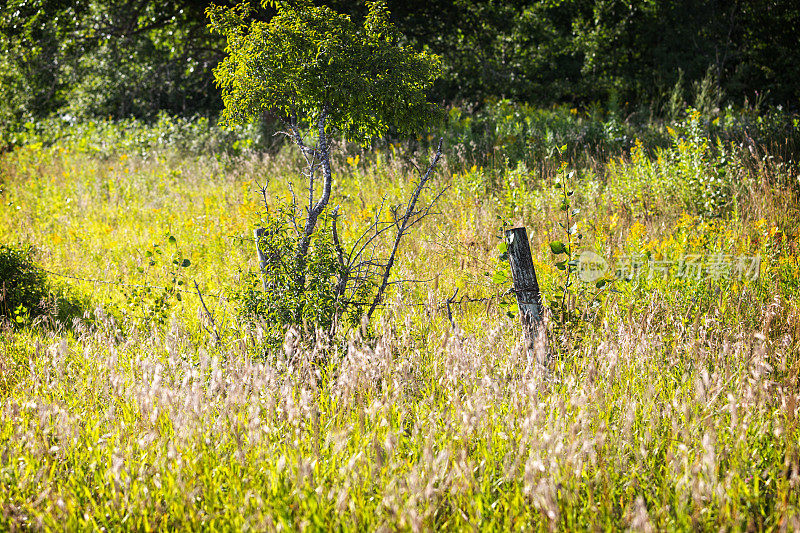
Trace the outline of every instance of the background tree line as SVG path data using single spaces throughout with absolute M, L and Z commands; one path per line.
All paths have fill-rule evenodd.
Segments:
M 710 83 L 718 101 L 708 105 L 759 100 L 796 110 L 800 89 L 800 69 L 797 60 L 800 5 L 792 0 L 507 0 L 389 0 L 393 20 L 411 44 L 442 56 L 445 74 L 433 90 L 436 101 L 478 104 L 494 96 L 540 105 L 563 103 L 663 115 L 703 81 Z M 53 114 L 72 120 L 95 117 L 152 119 L 161 112 L 182 116 L 219 114 L 221 103 L 219 91 L 214 85 L 212 69 L 223 57 L 224 42 L 208 31 L 205 10 L 210 2 L 199 0 L 156 2 L 152 0 L 6 0 L 0 12 L 0 128 L 4 133 Z M 347 0 L 319 1 L 359 19 L 366 12 L 363 3 Z M 273 15 L 270 8 L 261 8 L 254 16 L 268 19 Z

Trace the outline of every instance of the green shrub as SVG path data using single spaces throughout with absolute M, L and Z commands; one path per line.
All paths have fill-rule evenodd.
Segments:
M 27 325 L 37 318 L 48 317 L 53 321 L 63 324 L 71 325 L 73 318 L 81 316 L 88 303 L 86 299 L 78 296 L 69 286 L 52 283 L 41 269 L 34 264 L 34 247 L 16 247 L 0 243 L 0 321 L 7 320 L 16 325 Z
M 239 155 L 249 150 L 269 151 L 275 148 L 276 142 L 273 137 L 274 126 L 266 119 L 249 125 L 223 128 L 215 120 L 200 116 L 184 118 L 161 113 L 152 122 L 134 119 L 77 121 L 73 118 L 53 118 L 25 124 L 22 130 L 7 135 L 6 143 L 11 147 L 39 143 L 49 146 L 57 143 L 65 149 L 98 156 L 123 154 L 150 157 L 154 152 L 170 150 L 186 155 L 215 154 Z
M 47 281 L 45 274 L 33 264 L 33 247 L 18 248 L 2 244 L 0 248 L 0 316 L 18 323 L 23 323 L 29 318 L 46 313 L 46 303 L 49 292 Z
M 487 101 L 483 107 L 475 111 L 454 107 L 450 109 L 447 123 L 442 133 L 454 153 L 461 153 L 469 162 L 495 169 L 506 159 L 512 167 L 522 160 L 530 168 L 536 168 L 545 161 L 566 158 L 572 165 L 585 166 L 592 158 L 603 161 L 612 156 L 618 156 L 634 146 L 636 139 L 643 140 L 648 148 L 668 145 L 669 137 L 652 123 L 622 120 L 611 114 L 595 109 L 581 111 L 564 105 L 545 108 L 504 100 Z M 565 147 L 561 154 L 557 154 L 556 147 Z
M 342 319 L 351 326 L 359 323 L 375 286 L 370 280 L 361 280 L 356 288 L 348 291 L 349 301 L 344 301 L 338 284 L 346 274 L 339 260 L 333 236 L 333 216 L 323 214 L 302 267 L 296 256 L 297 245 L 300 239 L 289 221 L 293 218 L 290 207 L 283 207 L 269 213 L 255 224 L 265 230 L 259 242 L 264 260 L 260 272 L 251 270 L 244 273 L 242 282 L 235 287 L 232 297 L 240 317 L 249 322 L 261 322 L 266 328 L 265 348 L 269 350 L 279 348 L 284 341 L 287 329 L 291 326 L 320 329 L 328 333 L 335 329 L 335 323 Z

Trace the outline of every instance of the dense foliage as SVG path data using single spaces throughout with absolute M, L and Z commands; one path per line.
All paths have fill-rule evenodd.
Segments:
M 585 104 L 592 102 L 610 103 L 636 110 L 640 105 L 660 113 L 675 85 L 685 92 L 711 72 L 718 88 L 737 104 L 745 98 L 767 97 L 771 102 L 795 105 L 800 72 L 791 52 L 800 44 L 796 30 L 800 15 L 797 3 L 790 0 L 763 0 L 752 2 L 722 2 L 715 0 L 517 0 L 506 2 L 450 0 L 442 2 L 396 1 L 389 4 L 403 32 L 442 57 L 448 74 L 440 89 L 441 98 L 475 100 L 488 96 L 504 96 L 538 104 L 558 101 Z
M 539 105 L 560 102 L 586 106 L 594 102 L 608 108 L 662 114 L 682 106 L 706 77 L 715 91 L 707 104 L 713 108 L 725 103 L 764 102 L 794 107 L 800 96 L 800 68 L 795 60 L 800 9 L 792 0 L 760 0 L 752 2 L 721 2 L 717 0 L 516 0 L 512 2 L 451 0 L 443 1 L 388 1 L 396 27 L 416 47 L 441 56 L 445 75 L 431 94 L 438 101 L 480 102 L 487 97 L 507 97 Z M 224 39 L 207 31 L 203 2 L 128 2 L 121 0 L 84 0 L 66 3 L 49 0 L 12 0 L 0 15 L 0 77 L 4 97 L 0 101 L 0 131 L 4 134 L 54 113 L 76 117 L 153 117 L 161 110 L 184 115 L 219 113 L 219 93 L 213 85 L 212 69 L 223 57 Z M 359 20 L 367 14 L 363 4 L 338 0 L 327 3 Z M 250 11 L 246 21 L 268 21 L 275 12 L 272 7 Z
M 9 0 L 0 12 L 0 135 L 7 136 L 23 126 L 54 114 L 73 120 L 102 117 L 152 119 L 161 111 L 176 114 L 214 113 L 219 107 L 219 93 L 213 85 L 212 68 L 222 57 L 218 41 L 206 29 L 202 3 L 189 1 L 169 2 L 131 2 L 124 0 L 80 0 L 73 2 L 54 0 Z
M 230 9 L 212 7 L 209 11 L 212 28 L 227 37 L 226 57 L 215 70 L 215 77 L 223 92 L 224 118 L 231 123 L 249 122 L 271 112 L 284 120 L 292 120 L 315 126 L 321 118 L 327 130 L 342 132 L 350 140 L 367 140 L 384 135 L 392 125 L 404 133 L 416 133 L 426 127 L 439 110 L 427 101 L 427 91 L 439 73 L 438 58 L 425 53 L 418 53 L 399 42 L 401 35 L 391 22 L 384 2 L 369 2 L 369 11 L 362 27 L 353 23 L 350 18 L 325 7 L 315 7 L 309 2 L 278 3 L 278 12 L 268 23 L 254 22 L 247 26 L 244 21 L 250 12 L 249 3 Z
M 0 328 L 12 326 L 26 326 L 41 321 L 54 323 L 60 326 L 70 326 L 73 319 L 81 314 L 87 299 L 78 295 L 67 285 L 52 282 L 36 262 L 36 250 L 31 246 L 17 246 L 2 243 L 0 247 Z
M 23 321 L 26 316 L 42 314 L 48 294 L 47 280 L 43 272 L 35 266 L 32 260 L 33 250 L 16 248 L 5 244 L 0 244 L 0 318 Z

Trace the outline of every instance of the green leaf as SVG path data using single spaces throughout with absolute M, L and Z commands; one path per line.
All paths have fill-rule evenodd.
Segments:
M 177 243 L 177 241 L 175 237 L 171 235 L 170 235 L 168 239 L 169 243 L 176 245 Z
M 500 253 L 504 253 L 506 252 L 508 248 L 508 244 L 506 242 L 502 241 L 498 244 L 497 248 Z
M 184 259 L 181 264 L 180 266 L 184 268 L 185 268 L 191 265 L 191 263 L 189 259 Z
M 175 292 L 175 296 L 178 301 L 182 301 L 182 298 L 181 293 L 182 292 L 179 291 Z
M 607 281 L 603 279 L 599 279 L 595 284 L 597 288 L 603 288 L 607 283 Z
M 498 284 L 502 284 L 507 282 L 507 275 L 502 271 L 499 270 L 494 272 L 491 279 L 493 283 Z
M 553 254 L 561 254 L 566 252 L 566 248 L 563 242 L 561 241 L 553 241 L 550 243 L 550 247 Z

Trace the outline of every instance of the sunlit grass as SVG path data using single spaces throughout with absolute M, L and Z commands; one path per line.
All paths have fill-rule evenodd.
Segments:
M 654 162 L 641 154 L 617 160 L 605 178 L 581 167 L 573 183 L 584 245 L 609 258 L 644 252 L 659 260 L 717 252 L 763 256 L 758 280 L 690 280 L 668 275 L 614 283 L 599 296 L 600 308 L 588 308 L 589 289 L 575 297 L 575 306 L 589 310 L 584 323 L 569 330 L 554 328 L 551 341 L 559 357 L 549 380 L 526 372 L 518 325 L 496 297 L 508 291 L 497 246 L 503 223 L 527 225 L 545 300 L 560 281 L 548 243 L 561 236 L 559 198 L 551 179 L 523 166 L 490 170 L 450 155 L 435 185 L 448 188 L 435 214 L 405 242 L 396 277 L 429 280 L 395 290 L 370 330 L 352 329 L 333 340 L 313 336 L 313 325 L 289 332 L 284 349 L 265 355 L 258 347 L 265 327 L 239 321 L 225 297 L 247 269 L 256 268 L 251 229 L 261 206 L 259 187 L 267 183 L 270 201 L 286 200 L 288 181 L 302 191 L 291 149 L 268 156 L 182 156 L 170 151 L 95 154 L 58 144 L 22 148 L 0 159 L 0 242 L 35 244 L 41 267 L 59 274 L 133 284 L 168 285 L 176 275 L 185 296 L 164 300 L 165 320 L 147 320 L 142 311 L 155 297 L 115 285 L 64 279 L 92 300 L 83 319 L 61 327 L 41 322 L 0 330 L 0 521 L 5 529 L 388 529 L 610 529 L 659 530 L 800 529 L 797 403 L 799 363 L 797 225 L 795 196 L 743 173 L 735 208 L 723 217 L 707 217 L 681 202 L 679 193 L 654 195 L 645 178 Z M 412 186 L 413 171 L 398 144 L 377 152 L 339 152 L 333 205 L 340 204 L 345 241 L 355 237 L 382 202 L 399 203 Z M 217 343 L 200 324 L 209 325 L 192 290 L 195 279 L 206 295 L 222 337 Z M 488 300 L 452 306 L 455 329 L 441 304 L 459 288 L 459 294 Z M 190 267 L 175 269 L 174 257 L 191 259 Z M 424 162 L 424 152 L 406 154 Z

